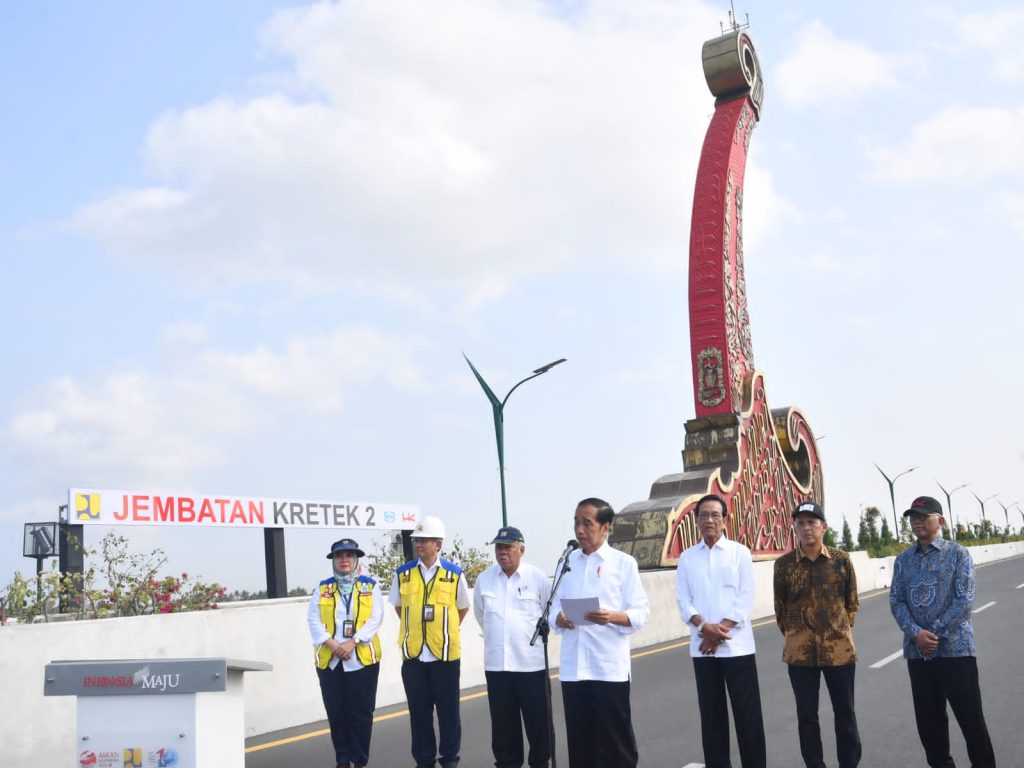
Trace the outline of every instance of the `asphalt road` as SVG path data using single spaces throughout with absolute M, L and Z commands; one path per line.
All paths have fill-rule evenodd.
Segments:
M 1024 672 L 1021 654 L 1024 631 L 1024 557 L 980 567 L 974 620 L 985 714 L 1000 767 L 1024 768 L 1024 720 L 1021 716 L 1020 698 Z M 926 765 L 914 723 L 912 702 L 905 664 L 900 654 L 901 636 L 889 612 L 887 591 L 863 595 L 854 634 L 859 656 L 857 675 L 857 712 L 864 749 L 862 768 L 900 768 Z M 703 762 L 692 666 L 687 642 L 674 642 L 633 652 L 632 706 L 641 764 L 646 768 L 698 768 Z M 801 768 L 799 752 L 794 704 L 785 667 L 781 662 L 781 636 L 772 620 L 763 620 L 755 629 L 761 690 L 768 746 L 768 765 L 774 768 Z M 246 768 L 291 768 L 295 766 L 333 766 L 333 755 L 324 721 L 247 740 Z M 371 766 L 378 768 L 407 768 L 413 764 L 409 754 L 408 720 L 403 706 L 378 709 L 371 752 Z M 462 691 L 463 746 L 461 767 L 482 768 L 493 765 L 489 744 L 489 719 L 484 691 L 478 688 Z M 821 718 L 826 761 L 835 766 L 835 745 L 831 729 L 832 715 L 827 691 L 821 686 Z M 556 680 L 553 684 L 558 764 L 567 767 L 561 701 Z M 960 732 L 950 713 L 952 752 L 957 766 L 969 766 Z M 734 765 L 740 765 L 733 740 Z

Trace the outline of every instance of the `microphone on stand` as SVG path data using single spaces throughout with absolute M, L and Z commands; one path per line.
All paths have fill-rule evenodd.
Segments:
M 579 543 L 574 539 L 570 539 L 567 543 L 566 547 L 560 556 L 559 561 L 566 559 L 573 551 L 579 548 Z

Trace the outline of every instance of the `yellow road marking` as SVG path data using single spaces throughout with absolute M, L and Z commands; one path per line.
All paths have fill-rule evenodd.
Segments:
M 316 730 L 245 748 L 245 753 L 252 753 L 329 734 L 329 728 Z M 631 659 L 635 659 L 669 651 L 689 646 L 691 640 L 687 639 L 673 644 L 631 654 Z M 398 711 L 374 717 L 373 722 L 377 723 L 394 719 L 408 715 L 408 708 Z M 485 696 L 487 691 L 482 691 L 460 696 L 460 702 L 470 701 Z M 752 629 L 776 622 L 774 618 L 766 618 L 752 624 Z M 887 594 L 888 590 L 880 590 L 860 596 L 861 600 L 876 596 L 880 594 Z M 553 681 L 559 677 L 558 673 L 549 675 Z

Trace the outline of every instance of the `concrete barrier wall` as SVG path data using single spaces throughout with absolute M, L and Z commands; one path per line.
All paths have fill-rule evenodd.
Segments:
M 0 629 L 0 673 L 5 695 L 0 697 L 0 743 L 3 747 L 5 765 L 20 766 L 67 765 L 75 750 L 75 699 L 68 697 L 43 697 L 43 665 L 57 659 L 170 658 L 223 656 L 272 662 L 274 672 L 247 674 L 245 705 L 246 737 L 324 719 L 305 620 L 308 597 L 232 604 L 213 611 L 77 622 L 7 626 Z M 653 610 L 649 624 L 630 637 L 633 647 L 641 647 L 689 636 L 676 607 L 673 570 L 641 574 Z M 400 676 L 400 656 L 396 646 L 398 622 L 393 610 L 386 610 L 382 636 L 384 652 L 378 694 L 378 707 L 405 701 Z M 463 626 L 462 686 L 466 688 L 484 684 L 482 637 L 471 611 Z M 893 558 L 871 559 L 857 551 L 853 556 L 860 592 L 889 587 Z M 756 595 L 754 617 L 773 615 L 772 561 L 755 563 Z M 970 548 L 976 565 L 1024 554 L 1024 542 Z M 550 649 L 553 667 L 557 665 L 559 641 L 553 634 Z

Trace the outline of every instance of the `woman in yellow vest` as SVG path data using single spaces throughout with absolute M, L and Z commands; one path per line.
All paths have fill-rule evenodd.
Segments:
M 382 622 L 383 602 L 379 586 L 374 579 L 360 573 L 359 558 L 365 554 L 354 540 L 345 538 L 334 543 L 327 557 L 333 564 L 333 575 L 319 583 L 312 596 L 307 613 L 307 621 L 314 648 L 314 660 L 329 724 L 338 768 L 360 768 L 368 763 L 381 653 L 378 631 Z

